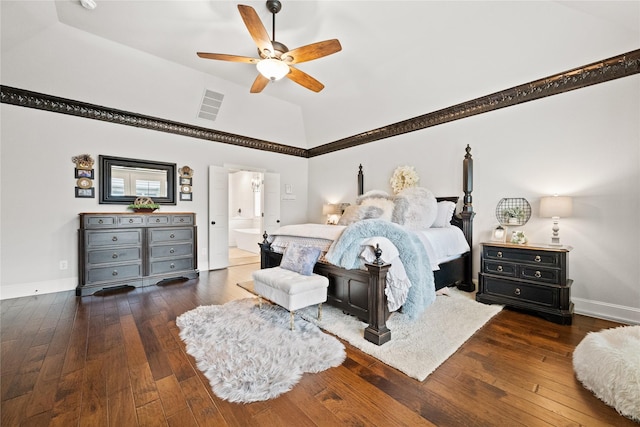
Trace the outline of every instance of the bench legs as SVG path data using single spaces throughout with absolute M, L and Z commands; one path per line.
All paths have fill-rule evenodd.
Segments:
M 295 329 L 294 321 L 295 315 L 295 311 L 289 311 L 290 313 L 290 330 L 294 331 Z M 318 303 L 318 313 L 317 317 L 319 321 L 322 320 L 322 303 Z M 262 298 L 259 294 L 258 296 L 258 300 L 259 308 L 262 309 Z

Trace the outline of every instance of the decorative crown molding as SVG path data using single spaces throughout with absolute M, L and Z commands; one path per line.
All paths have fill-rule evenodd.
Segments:
M 313 157 L 391 137 L 435 126 L 457 120 L 550 96 L 559 94 L 639 73 L 640 69 L 640 50 L 635 50 L 630 52 L 518 86 L 468 101 L 440 110 L 392 124 L 309 149 L 309 157 Z
M 301 157 L 307 157 L 308 150 L 258 139 L 214 130 L 187 124 L 115 109 L 26 90 L 2 85 L 0 89 L 0 102 L 14 105 L 108 122 L 196 138 L 239 146 Z
M 318 156 L 332 152 L 415 131 L 507 107 L 570 91 L 640 73 L 640 49 L 587 65 L 442 109 L 309 149 L 303 149 L 282 144 L 143 115 L 6 86 L 0 86 L 0 101 L 4 103 L 142 128 L 250 148 L 307 158 Z

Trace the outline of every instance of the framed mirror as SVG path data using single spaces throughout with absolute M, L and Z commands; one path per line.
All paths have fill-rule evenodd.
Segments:
M 99 204 L 132 204 L 137 197 L 145 196 L 150 197 L 155 203 L 176 205 L 176 164 L 99 155 Z

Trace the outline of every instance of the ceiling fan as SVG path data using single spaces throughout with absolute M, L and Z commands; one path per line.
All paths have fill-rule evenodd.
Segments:
M 246 26 L 258 49 L 259 58 L 223 54 L 196 52 L 200 58 L 255 64 L 259 72 L 251 88 L 250 93 L 260 93 L 270 81 L 276 81 L 285 77 L 315 92 L 319 92 L 324 88 L 323 84 L 306 73 L 291 65 L 309 61 L 333 54 L 341 50 L 341 46 L 337 38 L 307 45 L 290 50 L 283 44 L 275 40 L 275 16 L 281 9 L 281 2 L 277 0 L 270 0 L 265 2 L 268 10 L 272 13 L 273 29 L 272 39 L 270 38 L 266 29 L 260 20 L 256 12 L 252 7 L 244 5 L 238 5 L 239 12 Z

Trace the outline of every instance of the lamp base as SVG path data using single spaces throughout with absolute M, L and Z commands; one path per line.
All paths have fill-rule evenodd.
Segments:
M 552 237 L 550 245 L 553 246 L 562 246 L 562 245 L 559 240 L 559 237 Z

